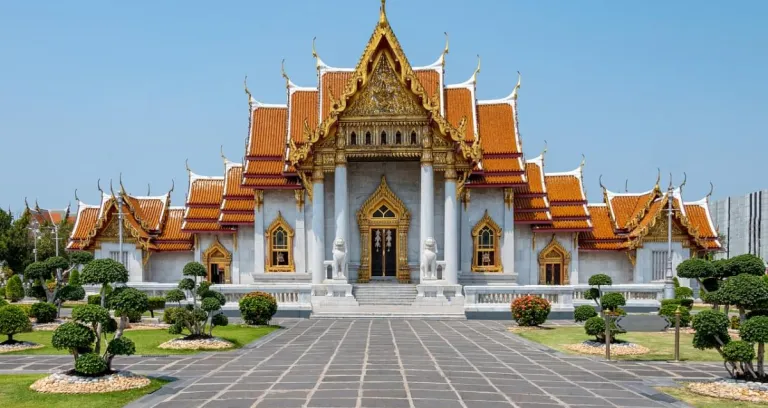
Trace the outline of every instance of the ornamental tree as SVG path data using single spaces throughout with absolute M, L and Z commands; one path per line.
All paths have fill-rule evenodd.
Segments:
M 183 308 L 176 309 L 169 316 L 165 316 L 170 323 L 169 333 L 180 334 L 186 329 L 189 333 L 188 339 L 207 338 L 212 337 L 212 331 L 215 326 L 228 324 L 227 319 L 218 318 L 221 308 L 226 302 L 225 297 L 220 293 L 209 289 L 212 283 L 203 281 L 198 283 L 198 279 L 207 275 L 205 267 L 197 262 L 189 262 L 184 267 L 182 272 L 185 277 L 179 282 L 178 286 L 182 296 L 185 291 L 191 295 L 192 303 Z M 182 299 L 178 292 L 170 291 L 171 297 L 180 303 Z
M 173 302 L 177 302 L 179 307 L 181 307 L 181 302 L 185 300 L 186 300 L 186 296 L 184 292 L 180 289 L 175 289 L 168 291 L 165 296 L 166 301 Z
M 6 286 L 5 291 L 5 295 L 7 299 L 11 302 L 17 302 L 24 298 L 24 291 L 21 279 L 18 275 L 13 275 L 9 280 Z
M 757 343 L 758 347 L 757 354 L 757 373 L 761 379 L 765 377 L 764 363 L 765 349 L 765 343 L 768 342 L 768 317 L 764 316 L 756 316 L 747 320 L 740 328 L 740 336 L 742 340 L 752 343 Z
M 589 335 L 594 335 L 598 341 L 605 342 L 605 322 L 604 318 L 607 312 L 612 315 L 618 315 L 623 313 L 621 306 L 626 305 L 626 300 L 622 294 L 617 292 L 604 293 L 601 287 L 612 285 L 612 280 L 610 276 L 603 274 L 597 274 L 589 277 L 588 284 L 593 287 L 589 289 L 584 293 L 584 298 L 594 300 L 601 315 L 587 318 L 585 322 L 585 332 Z M 616 341 L 615 335 L 624 332 L 619 329 L 614 320 L 612 319 L 610 333 L 611 338 L 606 340 L 612 343 Z
M 106 258 L 94 260 L 85 265 L 80 275 L 80 280 L 85 284 L 101 285 L 100 292 L 100 307 L 107 307 L 107 291 L 111 289 L 111 285 L 117 283 L 124 283 L 128 281 L 128 272 L 124 265 L 112 259 Z M 100 322 L 95 333 L 98 340 L 97 344 L 97 354 L 103 329 L 102 325 Z
M 31 331 L 31 324 L 24 310 L 17 306 L 13 305 L 8 305 L 0 307 L 0 334 L 3 334 L 7 336 L 7 340 L 1 343 L 0 344 L 14 344 L 18 342 L 12 339 L 14 334 Z
M 758 276 L 745 273 L 731 277 L 726 280 L 718 291 L 718 298 L 721 303 L 734 306 L 739 310 L 740 319 L 742 324 L 745 322 L 747 309 L 758 309 L 768 305 L 768 284 Z

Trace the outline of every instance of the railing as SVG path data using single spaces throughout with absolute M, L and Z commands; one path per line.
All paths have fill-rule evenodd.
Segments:
M 277 284 L 263 285 L 227 284 L 225 285 L 212 285 L 211 289 L 219 292 L 223 294 L 227 302 L 226 306 L 235 306 L 241 297 L 250 292 L 259 291 L 268 293 L 275 297 L 278 305 L 278 309 L 310 309 L 310 298 L 311 286 L 308 284 Z M 128 283 L 128 286 L 139 290 L 145 293 L 149 296 L 164 296 L 169 291 L 178 288 L 178 284 L 170 283 L 138 282 L 136 283 Z M 88 294 L 98 293 L 100 286 L 96 285 L 83 286 Z
M 507 285 L 503 286 L 464 286 L 466 309 L 471 310 L 508 310 L 511 303 L 514 299 L 524 296 L 530 295 L 542 297 L 550 302 L 554 311 L 570 311 L 576 306 L 593 302 L 592 300 L 585 299 L 584 294 L 590 287 L 589 285 L 565 285 L 561 286 L 547 285 L 530 285 L 520 286 Z M 663 284 L 621 284 L 601 287 L 603 292 L 617 292 L 622 293 L 627 301 L 627 306 L 658 307 L 663 295 Z

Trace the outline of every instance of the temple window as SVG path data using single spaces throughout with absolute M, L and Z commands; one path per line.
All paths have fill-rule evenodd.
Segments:
M 380 144 L 382 145 L 386 145 L 387 143 L 387 135 L 385 131 L 382 131 L 380 137 Z
M 402 144 L 402 135 L 400 131 L 397 131 L 395 137 L 395 144 L 399 145 Z
M 552 240 L 539 254 L 540 280 L 540 284 L 555 285 L 564 285 L 568 284 L 568 268 L 570 261 L 570 254 L 556 239 L 553 234 Z
M 414 131 L 412 131 L 410 137 L 410 142 L 413 146 L 414 145 L 418 143 L 417 138 L 416 132 Z
M 350 145 L 357 145 L 357 137 L 355 132 L 352 132 L 350 138 Z
M 395 214 L 389 207 L 385 205 L 381 205 L 372 215 L 372 218 L 395 218 L 396 216 Z
M 293 239 L 294 233 L 290 226 L 282 216 L 279 211 L 277 217 L 272 223 L 267 230 L 268 241 L 269 245 L 266 269 L 267 272 L 294 272 L 293 249 Z
M 366 145 L 370 145 L 371 143 L 371 134 L 370 132 L 366 132 L 365 137 L 365 143 Z
M 499 244 L 501 233 L 501 229 L 491 218 L 486 211 L 483 217 L 475 226 L 472 231 L 474 252 L 473 250 L 472 272 L 500 272 L 502 269 L 500 258 Z

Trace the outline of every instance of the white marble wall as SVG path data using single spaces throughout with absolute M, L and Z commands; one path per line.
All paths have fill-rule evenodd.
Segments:
M 238 248 L 233 254 L 233 264 L 232 277 L 233 283 L 253 283 L 253 279 L 252 275 L 255 267 L 254 260 L 255 251 L 254 244 L 254 226 L 238 226 L 237 238 L 238 240 Z M 237 272 L 235 269 L 235 263 L 237 263 Z
M 133 243 L 123 243 L 123 252 L 128 252 L 128 261 L 125 266 L 129 273 L 129 282 L 141 282 L 149 280 L 149 275 L 144 269 L 142 258 L 142 251 L 140 248 L 136 248 Z M 99 259 L 110 258 L 110 252 L 114 251 L 118 252 L 120 249 L 119 243 L 105 242 L 101 242 L 101 248 L 94 251 L 94 258 Z
M 588 283 L 589 277 L 598 274 L 604 274 L 610 276 L 614 283 L 620 284 L 625 283 L 635 283 L 633 280 L 633 267 L 626 253 L 615 251 L 582 251 L 579 255 L 579 283 Z
M 573 233 L 539 233 L 535 234 L 535 247 L 533 243 L 533 232 L 529 225 L 520 224 L 515 227 L 515 265 L 518 270 L 518 283 L 521 285 L 533 285 L 540 284 L 539 279 L 539 269 L 538 258 L 539 254 L 551 241 L 554 235 L 555 239 L 571 254 L 571 260 L 569 266 L 569 280 L 572 280 L 574 276 L 580 275 L 579 255 L 574 245 Z
M 268 240 L 267 231 L 270 226 L 277 218 L 279 212 L 294 232 L 293 243 L 295 273 L 306 273 L 307 257 L 307 236 L 311 231 L 311 203 L 308 202 L 301 212 L 297 207 L 293 190 L 266 190 L 264 194 L 263 216 L 264 220 L 264 245 L 260 250 L 266 252 L 268 248 Z M 240 255 L 241 263 L 240 275 L 243 283 L 248 283 L 249 276 L 251 281 L 258 278 L 253 278 L 255 253 L 245 255 Z M 250 239 L 247 243 L 248 247 L 257 250 L 254 245 L 254 229 L 249 227 L 248 232 Z M 245 269 L 246 264 L 253 265 Z M 306 213 L 310 213 L 309 218 Z
M 634 279 L 633 283 L 648 283 L 653 281 L 652 251 L 667 251 L 669 245 L 664 242 L 646 242 L 642 248 L 637 248 L 637 259 L 634 272 Z M 689 259 L 691 251 L 687 248 L 683 248 L 681 242 L 672 242 L 672 249 L 673 254 L 672 259 L 672 265 L 673 275 L 677 276 L 676 267 L 683 261 Z M 680 282 L 685 286 L 690 286 L 686 278 L 685 282 Z
M 194 253 L 189 250 L 184 252 L 162 252 L 152 254 L 146 266 L 149 272 L 149 281 L 163 283 L 175 283 L 182 279 L 182 271 L 184 266 L 189 262 L 194 261 Z

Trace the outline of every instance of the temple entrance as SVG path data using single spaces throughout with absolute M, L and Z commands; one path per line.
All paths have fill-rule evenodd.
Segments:
M 410 214 L 404 203 L 391 191 L 386 182 L 386 178 L 382 176 L 381 183 L 374 193 L 368 198 L 357 213 L 358 222 L 361 236 L 361 263 L 358 275 L 358 282 L 363 283 L 368 282 L 372 279 L 396 278 L 398 282 L 405 283 L 410 282 L 410 271 L 407 260 L 407 235 L 410 219 Z
M 215 239 L 208 248 L 202 253 L 203 263 L 206 267 L 208 273 L 207 276 L 207 280 L 213 284 L 227 284 L 231 283 L 230 270 L 232 258 L 231 254 L 220 242 L 216 236 Z
M 372 230 L 371 267 L 371 278 L 382 278 L 391 277 L 393 278 L 397 276 L 397 256 L 396 252 L 397 228 L 377 228 Z

